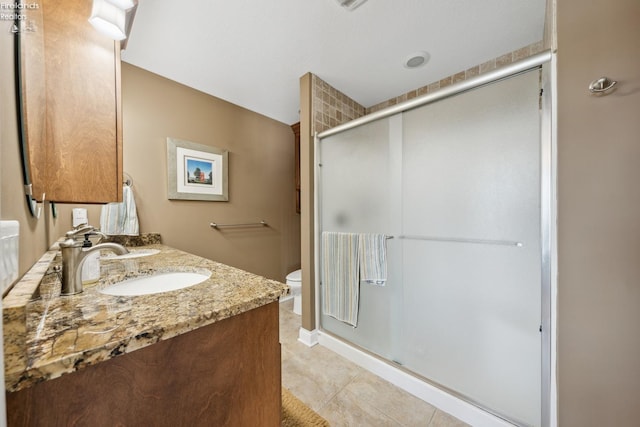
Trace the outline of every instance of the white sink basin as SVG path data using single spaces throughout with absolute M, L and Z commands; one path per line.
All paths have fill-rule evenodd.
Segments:
M 172 291 L 189 287 L 207 280 L 210 276 L 212 272 L 204 270 L 199 272 L 172 272 L 158 273 L 151 275 L 138 277 L 126 280 L 110 285 L 99 291 L 99 293 L 116 296 L 135 296 L 152 294 Z
M 148 256 L 156 254 L 161 251 L 157 249 L 130 249 L 128 254 L 120 255 L 116 255 L 111 252 L 104 255 L 101 255 L 101 259 L 108 260 L 114 260 L 135 258 Z

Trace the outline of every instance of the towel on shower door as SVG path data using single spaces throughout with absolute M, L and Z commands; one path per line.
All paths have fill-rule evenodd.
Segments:
M 101 232 L 107 235 L 124 235 L 135 236 L 139 235 L 139 225 L 136 206 L 132 188 L 126 184 L 123 188 L 123 202 L 119 203 L 109 203 L 102 206 L 100 221 L 100 226 Z
M 323 313 L 356 327 L 358 316 L 359 292 L 359 268 L 358 257 L 359 253 L 358 234 L 351 233 L 323 232 L 322 237 L 323 280 L 322 284 L 323 294 Z
M 359 234 L 359 247 L 360 281 L 375 285 L 384 286 L 387 279 L 386 243 L 387 237 L 383 234 Z

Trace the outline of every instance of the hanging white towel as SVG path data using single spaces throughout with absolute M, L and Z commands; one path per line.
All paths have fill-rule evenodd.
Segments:
M 359 292 L 358 235 L 353 233 L 322 232 L 323 265 L 323 280 L 322 284 L 323 292 L 323 313 L 356 327 L 358 316 Z
M 387 278 L 386 235 L 382 234 L 359 234 L 359 247 L 360 281 L 376 285 L 385 286 Z
M 124 235 L 135 236 L 139 235 L 139 225 L 135 200 L 131 186 L 124 185 L 123 188 L 123 201 L 120 203 L 109 203 L 102 206 L 100 221 L 100 228 L 103 233 L 107 235 Z

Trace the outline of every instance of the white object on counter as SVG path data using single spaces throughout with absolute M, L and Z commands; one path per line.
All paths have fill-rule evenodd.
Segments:
M 82 267 L 82 284 L 88 284 L 97 282 L 100 278 L 100 251 L 95 251 L 86 256 L 84 263 Z M 92 247 L 92 242 L 89 240 L 88 235 L 85 235 L 85 239 L 83 243 L 83 248 L 88 248 Z
M 14 220 L 8 220 L 4 221 L 0 221 L 0 283 L 3 293 L 18 278 L 19 258 L 19 222 Z
M 100 277 L 100 255 L 99 251 L 96 251 L 87 256 L 84 264 L 82 268 L 82 281 L 83 285 L 97 282 Z

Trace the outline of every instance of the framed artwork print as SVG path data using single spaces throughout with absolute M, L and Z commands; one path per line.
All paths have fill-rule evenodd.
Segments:
M 168 192 L 168 199 L 173 200 L 228 201 L 228 151 L 214 147 L 168 137 L 167 144 Z

